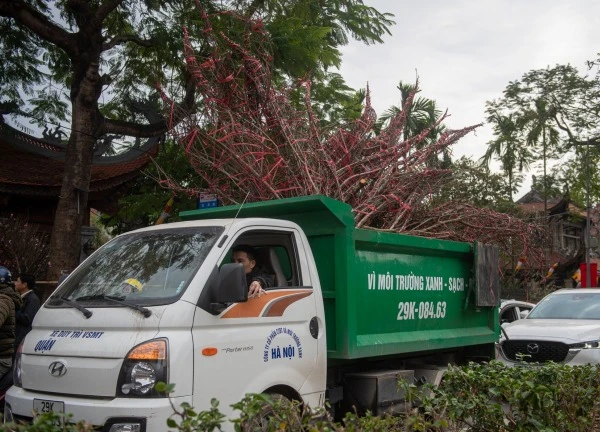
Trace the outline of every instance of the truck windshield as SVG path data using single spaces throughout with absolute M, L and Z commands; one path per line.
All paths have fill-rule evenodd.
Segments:
M 84 262 L 61 286 L 51 297 L 48 306 L 58 306 L 67 307 L 61 298 L 74 301 L 83 306 L 105 306 L 115 307 L 115 301 L 104 301 L 107 297 L 140 305 L 156 305 L 172 303 L 178 299 L 184 292 L 222 231 L 222 227 L 196 227 L 165 229 L 127 234 L 118 237 L 104 246 Z

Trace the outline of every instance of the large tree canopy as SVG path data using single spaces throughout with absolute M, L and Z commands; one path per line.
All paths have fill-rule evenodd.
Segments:
M 503 168 L 510 177 L 517 167 L 541 161 L 545 171 L 547 161 L 555 160 L 552 177 L 561 183 L 563 192 L 569 192 L 572 198 L 584 206 L 586 199 L 586 181 L 590 178 L 590 196 L 592 204 L 600 202 L 600 178 L 598 172 L 600 161 L 600 71 L 596 62 L 590 62 L 588 70 L 584 73 L 569 64 L 526 72 L 521 79 L 509 83 L 500 99 L 488 102 L 487 109 L 489 120 L 493 124 L 496 137 L 490 144 L 486 156 L 487 160 L 495 155 L 503 164 Z M 545 191 L 550 189 L 549 177 L 544 173 L 541 185 Z
M 77 209 L 86 206 L 94 146 L 98 138 L 107 134 L 137 137 L 151 137 L 165 133 L 169 126 L 164 118 L 151 124 L 141 120 L 131 111 L 131 101 L 147 97 L 158 84 L 170 94 L 182 113 L 194 112 L 196 104 L 205 102 L 194 98 L 195 85 L 182 60 L 182 24 L 194 35 L 196 53 L 201 57 L 213 49 L 203 36 L 204 21 L 193 0 L 174 0 L 168 2 L 141 0 L 63 0 L 54 2 L 37 0 L 11 0 L 0 3 L 0 104 L 18 104 L 20 114 L 28 116 L 40 125 L 69 123 L 70 134 L 66 155 L 66 165 L 51 241 L 51 276 L 56 276 L 61 269 L 74 267 L 79 257 L 79 238 L 83 215 Z M 351 109 L 353 95 L 340 77 L 327 73 L 330 67 L 339 65 L 341 58 L 339 48 L 352 37 L 367 43 L 379 42 L 391 23 L 389 16 L 364 5 L 361 0 L 326 0 L 318 3 L 308 0 L 221 1 L 199 0 L 200 7 L 212 15 L 211 27 L 235 42 L 244 34 L 232 16 L 217 14 L 222 8 L 235 9 L 240 16 L 261 16 L 271 37 L 276 68 L 284 81 L 301 76 L 314 77 L 326 98 L 337 93 Z M 323 102 L 319 108 L 335 117 L 340 113 Z M 179 119 L 173 116 L 169 121 L 176 124 Z
M 515 206 L 511 198 L 511 192 L 510 181 L 507 177 L 500 173 L 491 172 L 489 168 L 463 156 L 451 164 L 453 175 L 450 181 L 444 184 L 439 195 L 435 200 L 439 202 L 456 201 L 466 202 L 478 207 L 483 208 L 485 207 L 504 212 L 511 212 Z

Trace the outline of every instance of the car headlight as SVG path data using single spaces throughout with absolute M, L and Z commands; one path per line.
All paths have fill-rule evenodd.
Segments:
M 166 397 L 166 394 L 159 392 L 154 389 L 156 383 L 160 381 L 167 383 L 169 382 L 169 373 L 168 344 L 166 339 L 156 339 L 141 344 L 135 347 L 128 353 L 123 362 L 119 376 L 117 387 L 117 395 L 127 397 Z
M 568 346 L 571 349 L 595 349 L 600 348 L 600 340 L 593 340 L 595 341 L 590 341 L 572 344 Z

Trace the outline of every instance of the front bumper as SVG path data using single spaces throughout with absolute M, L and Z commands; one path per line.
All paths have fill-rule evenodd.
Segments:
M 6 394 L 6 409 L 10 410 L 15 420 L 31 421 L 33 414 L 33 399 L 43 399 L 64 402 L 65 415 L 72 414 L 71 422 L 84 421 L 93 425 L 95 430 L 109 431 L 112 424 L 116 422 L 127 422 L 127 419 L 139 420 L 143 425 L 140 432 L 168 431 L 166 420 L 174 413 L 171 403 L 177 408 L 184 402 L 191 404 L 191 397 L 155 398 L 138 399 L 130 398 L 98 399 L 66 396 L 33 392 L 12 386 Z

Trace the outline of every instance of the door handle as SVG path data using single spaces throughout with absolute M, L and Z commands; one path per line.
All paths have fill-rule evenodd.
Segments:
M 319 331 L 319 327 L 318 320 L 316 316 L 310 319 L 309 328 L 310 333 L 313 338 L 317 339 Z

